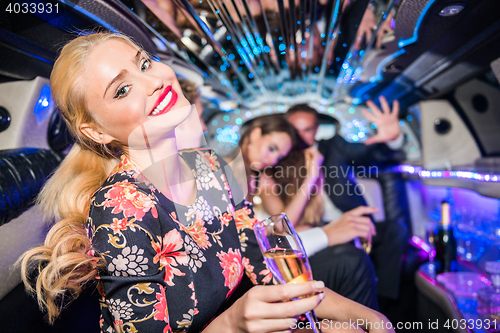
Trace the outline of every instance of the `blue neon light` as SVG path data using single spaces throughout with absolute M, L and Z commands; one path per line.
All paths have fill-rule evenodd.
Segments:
M 371 89 L 376 86 L 376 83 L 368 83 L 363 87 L 358 90 L 355 94 L 355 97 L 361 100 L 359 102 L 358 104 L 361 103 L 364 94 Z M 354 105 L 356 105 L 355 103 Z
M 421 14 L 418 19 L 414 29 L 413 36 L 408 39 L 399 41 L 398 44 L 399 47 L 402 48 L 417 41 L 418 39 L 418 31 L 420 27 L 422 21 L 430 7 L 432 6 L 435 1 L 436 0 L 430 0 L 424 8 Z
M 377 82 L 381 80 L 382 80 L 382 70 L 389 62 L 398 57 L 406 52 L 404 49 L 401 49 L 396 52 L 390 55 L 380 62 L 376 70 L 377 75 L 370 78 L 370 82 Z
M 41 89 L 39 97 L 33 111 L 36 119 L 37 123 L 41 123 L 44 120 L 50 115 L 54 108 L 54 102 L 51 95 L 51 90 L 49 86 L 45 85 Z

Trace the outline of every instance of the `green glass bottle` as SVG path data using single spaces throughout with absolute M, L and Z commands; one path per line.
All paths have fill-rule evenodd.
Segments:
M 434 233 L 434 244 L 436 253 L 435 260 L 437 265 L 436 270 L 437 273 L 456 271 L 456 240 L 454 236 L 453 229 L 451 224 L 450 207 L 449 203 L 447 201 L 443 201 L 441 205 L 442 217 Z

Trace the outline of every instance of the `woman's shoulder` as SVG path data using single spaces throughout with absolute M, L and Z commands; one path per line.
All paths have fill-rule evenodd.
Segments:
M 91 209 L 97 206 L 105 208 L 112 207 L 113 214 L 118 211 L 126 211 L 134 214 L 136 218 L 140 219 L 145 215 L 138 211 L 146 212 L 151 210 L 154 214 L 158 200 L 154 193 L 156 190 L 152 183 L 146 178 L 142 174 L 133 163 L 130 162 L 126 157 L 122 156 L 120 163 L 113 169 L 106 180 L 96 192 L 91 196 Z

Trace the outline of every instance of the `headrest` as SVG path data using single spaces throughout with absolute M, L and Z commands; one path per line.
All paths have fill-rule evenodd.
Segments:
M 36 197 L 42 187 L 52 172 L 59 164 L 63 160 L 63 155 L 50 150 L 31 148 L 23 148 L 25 149 L 9 150 L 0 151 L 0 226 L 17 217 L 33 204 Z

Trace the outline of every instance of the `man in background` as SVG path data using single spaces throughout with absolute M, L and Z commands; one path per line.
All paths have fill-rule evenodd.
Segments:
M 399 104 L 396 100 L 393 104 L 392 112 L 386 98 L 380 97 L 381 109 L 369 100 L 367 104 L 371 111 L 363 110 L 363 114 L 367 119 L 376 125 L 377 134 L 368 138 L 364 144 L 347 142 L 340 135 L 336 134 L 330 139 L 317 142 L 315 139 L 319 124 L 317 111 L 305 104 L 296 105 L 290 108 L 286 114 L 288 120 L 297 130 L 304 141 L 311 146 L 316 146 L 320 153 L 324 156 L 323 167 L 325 179 L 325 192 L 330 201 L 324 208 L 324 221 L 331 221 L 335 220 L 344 213 L 360 206 L 367 206 L 365 199 L 358 191 L 354 191 L 356 184 L 354 179 L 349 178 L 350 172 L 345 172 L 357 166 L 367 166 L 373 163 L 383 163 L 395 159 L 401 158 L 400 149 L 405 141 L 400 129 L 398 116 L 399 110 Z M 376 235 L 373 239 L 371 255 L 378 280 L 377 286 L 380 306 L 383 311 L 384 302 L 397 299 L 401 277 L 401 259 L 409 237 L 409 232 L 405 222 L 401 220 L 389 221 L 375 221 Z M 333 173 L 328 171 L 334 169 L 339 172 Z M 344 190 L 334 191 L 339 188 Z

